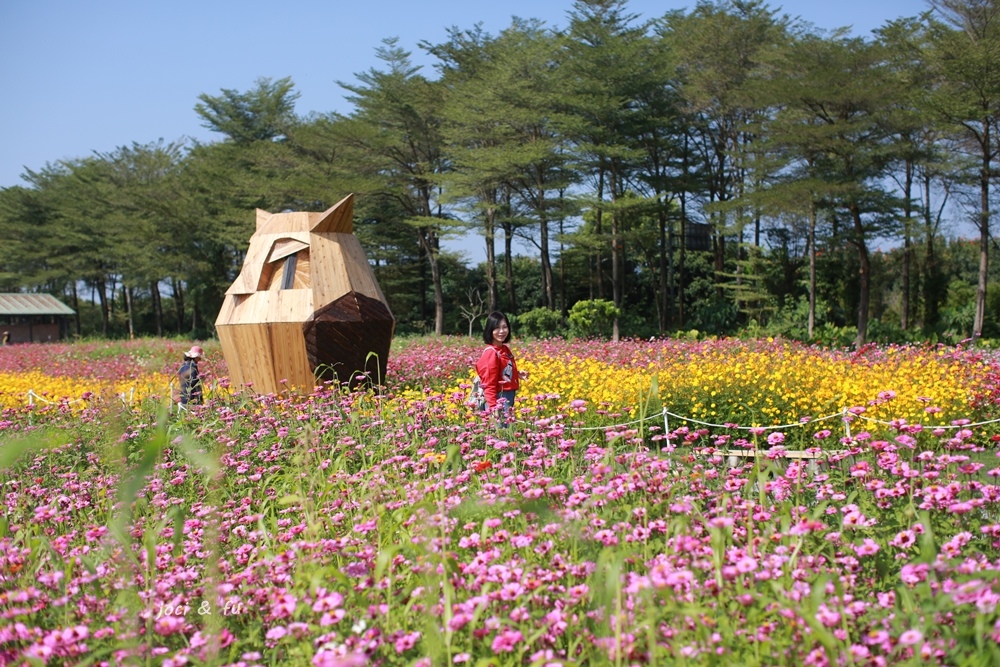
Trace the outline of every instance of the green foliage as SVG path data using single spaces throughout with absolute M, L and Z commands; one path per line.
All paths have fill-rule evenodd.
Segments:
M 957 278 L 948 282 L 947 299 L 941 313 L 941 323 L 947 337 L 958 340 L 971 337 L 975 315 L 975 306 L 976 290 L 975 286 Z
M 724 298 L 717 296 L 708 300 L 700 300 L 693 307 L 689 321 L 690 325 L 712 335 L 722 335 L 735 329 L 738 319 L 739 312 L 736 304 Z
M 874 319 L 869 322 L 869 327 L 868 338 L 871 342 L 883 344 L 896 344 L 915 343 L 924 339 L 923 334 L 919 330 L 913 329 L 907 331 L 902 329 L 897 319 L 893 318 L 882 318 L 880 319 Z
M 614 321 L 621 314 L 611 301 L 599 299 L 576 302 L 569 311 L 568 320 L 570 336 L 576 338 L 610 338 L 613 332 Z
M 621 291 L 619 329 L 626 336 L 649 336 L 692 327 L 717 336 L 752 330 L 807 339 L 800 301 L 812 290 L 823 305 L 815 326 L 844 331 L 857 324 L 863 272 L 870 277 L 870 335 L 880 340 L 912 340 L 915 333 L 894 328 L 905 304 L 910 329 L 951 341 L 972 335 L 976 304 L 966 288 L 942 294 L 949 282 L 1000 284 L 1000 263 L 990 262 L 981 278 L 979 241 L 945 239 L 940 212 L 957 185 L 983 188 L 976 199 L 989 202 L 991 182 L 978 183 L 984 157 L 996 169 L 993 147 L 976 143 L 995 123 L 997 25 L 968 2 L 944 3 L 939 16 L 897 21 L 865 40 L 795 25 L 762 3 L 706 3 L 648 22 L 628 12 L 624 1 L 574 3 L 563 31 L 533 19 L 517 19 L 497 34 L 452 28 L 443 44 L 420 44 L 436 61 L 437 80 L 427 76 L 393 37 L 376 50 L 382 64 L 345 84 L 350 111 L 299 117 L 294 110 L 299 97 L 290 78 L 258 78 L 250 89 L 199 94 L 194 109 L 203 124 L 223 137 L 215 143 L 156 142 L 46 165 L 25 175 L 27 186 L 0 190 L 0 291 L 44 291 L 97 304 L 79 306 L 81 333 L 112 337 L 156 333 L 209 335 L 224 293 L 239 270 L 256 209 L 323 210 L 348 192 L 357 192 L 355 228 L 402 332 L 468 332 L 459 306 L 471 289 L 508 313 L 527 312 L 542 306 L 567 312 L 575 303 Z M 494 264 L 468 270 L 442 246 L 457 229 L 495 240 Z M 1000 296 L 989 296 L 982 334 L 1000 336 Z M 505 257 L 507 239 L 532 243 L 542 258 Z M 871 268 L 855 249 L 886 238 L 889 251 L 872 251 Z M 697 243 L 680 235 L 681 219 L 708 231 Z M 903 286 L 900 249 L 905 229 L 911 273 Z M 817 268 L 815 285 L 806 284 L 811 252 Z M 955 142 L 969 139 L 969 149 L 956 156 Z
M 543 338 L 562 336 L 567 332 L 566 322 L 558 312 L 540 306 L 511 318 L 519 336 Z
M 255 88 L 243 93 L 230 89 L 223 89 L 218 97 L 205 94 L 199 95 L 200 102 L 195 105 L 195 111 L 203 120 L 203 125 L 207 128 L 223 134 L 230 140 L 240 144 L 250 144 L 257 141 L 268 141 L 282 138 L 295 121 L 294 106 L 300 94 L 293 90 L 294 84 L 288 76 L 272 82 L 270 78 L 263 77 L 257 79 Z

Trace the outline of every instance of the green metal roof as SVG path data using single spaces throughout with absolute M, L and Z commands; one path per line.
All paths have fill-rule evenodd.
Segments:
M 17 316 L 71 315 L 75 315 L 75 311 L 51 295 L 47 294 L 7 293 L 0 293 L 0 315 Z

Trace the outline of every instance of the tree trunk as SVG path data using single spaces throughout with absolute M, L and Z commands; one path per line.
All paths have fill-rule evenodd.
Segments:
M 716 295 L 720 300 L 724 298 L 724 291 L 722 281 L 722 275 L 725 270 L 724 256 L 725 256 L 724 236 L 722 232 L 723 226 L 716 226 L 713 235 L 714 269 L 714 279 Z
M 422 326 L 426 331 L 427 313 L 427 297 L 427 271 L 429 264 L 429 259 L 427 262 L 427 252 L 422 239 L 423 235 L 419 229 L 417 233 L 418 239 L 418 246 L 420 255 L 419 284 L 419 309 Z
M 159 338 L 163 336 L 163 322 L 162 301 L 159 289 L 159 282 L 154 280 L 150 283 L 151 292 L 151 296 L 156 334 Z
M 508 304 L 507 306 L 510 312 L 517 312 L 517 304 L 513 272 L 512 255 L 513 227 L 509 223 L 505 225 L 505 236 L 504 240 L 505 256 L 505 282 Z
M 923 211 L 925 227 L 925 238 L 926 252 L 924 264 L 924 329 L 928 330 L 937 325 L 939 318 L 939 309 L 940 301 L 939 296 L 942 292 L 941 278 L 939 274 L 938 260 L 936 255 L 934 225 L 930 197 L 931 176 L 927 173 L 924 177 L 924 192 Z
M 495 240 L 496 218 L 497 208 L 495 204 L 487 207 L 485 222 L 486 264 L 486 278 L 488 290 L 487 299 L 489 312 L 497 311 L 497 301 L 498 303 L 496 260 L 495 249 Z
M 419 240 L 426 254 L 431 274 L 431 278 L 434 297 L 435 318 L 434 323 L 434 333 L 439 336 L 443 335 L 444 315 L 444 303 L 439 256 L 439 246 L 438 237 L 430 227 L 419 229 Z
M 990 123 L 984 120 L 983 127 L 983 143 L 984 147 L 980 179 L 981 208 L 980 225 L 980 255 L 976 301 L 976 309 L 972 335 L 976 338 L 981 337 L 985 317 L 987 284 L 988 278 L 988 251 L 990 235 L 990 207 L 989 196 L 992 154 L 990 140 Z
M 555 306 L 554 286 L 553 274 L 549 250 L 548 235 L 548 221 L 543 217 L 540 223 L 540 253 L 542 276 L 542 284 L 545 301 L 545 305 L 549 310 L 554 310 Z
M 549 250 L 548 218 L 545 209 L 545 201 L 546 191 L 543 186 L 539 186 L 537 194 L 539 203 L 541 207 L 540 224 L 540 242 L 539 246 L 542 276 L 542 288 L 546 307 L 552 311 L 555 307 L 555 303 L 552 268 Z
M 78 291 L 76 281 L 73 281 L 71 289 L 72 289 L 72 295 L 73 307 L 75 312 L 74 319 L 76 334 L 79 338 L 82 334 Z
M 184 292 L 183 285 L 180 280 L 173 278 L 171 279 L 174 302 L 177 332 L 179 335 L 184 333 L 185 310 L 184 303 Z
M 615 307 L 620 310 L 622 301 L 621 288 L 619 235 L 618 214 L 616 211 L 612 216 L 611 252 L 612 256 L 612 296 Z M 620 338 L 620 318 L 616 315 L 613 321 L 612 341 L 618 342 Z
M 672 230 L 668 231 L 665 207 L 660 205 L 658 215 L 658 230 L 659 234 L 658 255 L 658 263 L 660 274 L 660 297 L 661 305 L 659 309 L 658 333 L 662 336 L 666 331 L 671 319 L 671 309 L 673 304 L 672 283 L 672 261 L 668 262 L 668 257 L 672 259 Z
M 603 167 L 600 166 L 598 176 L 598 186 L 596 197 L 598 204 L 595 213 L 595 237 L 599 238 L 603 231 L 602 227 L 603 217 L 603 201 L 605 172 Z M 603 271 L 602 270 L 602 256 L 599 243 L 597 243 L 595 252 L 596 272 L 596 289 L 598 299 L 604 299 Z
M 816 205 L 815 200 L 811 200 L 809 208 L 809 218 L 808 237 L 807 241 L 809 257 L 809 286 L 808 291 L 809 300 L 807 334 L 809 339 L 813 339 L 815 330 L 816 310 L 817 271 L 816 260 Z
M 100 307 L 102 322 L 102 335 L 107 338 L 109 334 L 109 311 L 108 298 L 106 292 L 106 285 L 103 278 L 95 281 L 95 286 L 99 295 Z
M 849 208 L 854 225 L 855 237 L 855 243 L 858 251 L 859 261 L 859 297 L 856 346 L 858 349 L 867 343 L 867 329 L 869 313 L 870 295 L 870 278 L 871 272 L 870 259 L 866 244 L 860 209 L 856 204 L 852 204 Z
M 905 165 L 904 196 L 904 242 L 902 264 L 901 287 L 902 291 L 901 316 L 901 328 L 905 331 L 910 327 L 911 299 L 911 268 L 913 251 L 912 244 L 912 202 L 913 174 L 914 164 L 908 160 Z
M 123 283 L 123 294 L 125 302 L 129 339 L 134 339 L 135 335 L 134 326 L 133 301 L 132 289 Z
M 559 311 L 562 316 L 566 318 L 568 310 L 567 306 L 565 266 L 564 257 L 564 245 L 562 240 L 564 237 L 564 217 L 562 212 L 566 210 L 563 204 L 564 191 L 560 191 L 560 206 L 559 231 L 559 260 L 558 258 L 560 280 L 559 293 Z
M 686 193 L 681 193 L 681 208 L 679 242 L 679 252 L 677 270 L 677 297 L 678 327 L 683 328 L 685 324 L 685 311 L 684 304 L 685 282 L 685 264 L 687 221 L 686 216 Z

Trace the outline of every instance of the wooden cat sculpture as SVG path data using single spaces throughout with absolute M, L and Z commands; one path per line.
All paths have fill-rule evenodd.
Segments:
M 353 195 L 349 195 L 323 213 L 297 212 L 273 214 L 257 209 L 256 226 L 239 276 L 227 291 L 216 325 L 233 388 L 247 386 L 262 394 L 291 390 L 309 393 L 325 379 L 355 386 L 362 381 L 383 382 L 395 322 L 377 280 L 353 231 Z

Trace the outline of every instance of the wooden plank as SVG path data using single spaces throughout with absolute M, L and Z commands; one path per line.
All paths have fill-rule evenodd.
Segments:
M 269 363 L 269 359 L 263 358 L 258 348 L 258 344 L 254 339 L 254 331 L 246 325 L 219 327 L 218 332 L 229 370 L 231 385 L 238 390 L 252 381 L 255 376 L 256 366 L 260 363 Z
M 366 257 L 358 239 L 352 235 L 339 235 L 337 239 L 349 274 L 350 290 L 377 299 L 387 305 L 387 301 L 378 284 L 375 274 Z
M 255 227 L 255 231 L 258 231 L 265 226 L 270 219 L 273 214 L 263 209 L 257 208 L 256 211 Z
M 274 393 L 290 390 L 312 393 L 315 384 L 312 369 L 309 367 L 302 327 L 299 321 L 268 325 L 270 352 L 272 363 L 271 379 Z M 282 379 L 287 380 L 285 384 L 280 383 Z
M 339 244 L 329 236 L 313 235 L 310 251 L 311 255 L 311 264 L 310 275 L 315 303 L 321 306 L 335 301 L 351 291 L 348 273 Z
M 270 262 L 274 262 L 283 259 L 289 255 L 297 253 L 309 247 L 308 242 L 286 237 L 279 237 L 273 244 L 268 260 Z
M 798 450 L 784 450 L 778 458 L 797 459 L 818 459 L 825 458 L 836 455 L 843 454 L 845 450 L 826 450 L 818 452 L 813 452 Z M 779 451 L 773 450 L 734 449 L 736 450 L 716 450 L 712 455 L 719 455 L 729 457 L 752 458 L 767 458 L 769 453 Z
M 230 381 L 232 387 L 239 387 L 242 383 L 242 367 L 239 360 L 235 338 L 235 328 L 231 326 L 222 326 L 217 328 L 217 333 L 228 368 L 228 374 Z
M 256 292 L 266 256 L 263 240 L 252 237 L 241 271 L 234 282 L 226 293 L 231 294 L 247 294 Z
M 353 234 L 353 193 L 348 195 L 321 214 L 311 228 L 312 233 L 334 233 Z
M 297 255 L 297 259 L 293 289 L 311 289 L 311 262 L 309 249 L 301 250 Z
M 288 290 L 276 290 L 257 292 L 246 297 L 246 306 L 241 305 L 237 324 L 295 322 L 300 325 L 311 316 L 314 310 L 312 290 L 307 289 L 292 289 Z
M 308 362 L 301 325 L 296 322 L 249 324 L 223 327 L 219 329 L 219 338 L 230 366 L 230 380 L 234 388 L 240 389 L 248 383 L 252 383 L 252 389 L 259 394 L 278 393 L 292 389 L 308 393 L 314 389 L 314 376 Z M 279 381 L 287 379 L 287 384 Z
M 394 328 L 394 321 L 385 304 L 378 300 L 355 293 L 351 293 L 317 311 L 313 320 L 304 326 L 305 342 L 312 368 L 319 368 L 329 377 L 328 371 L 332 368 L 339 382 L 349 382 L 353 387 L 355 373 L 370 372 L 370 376 L 377 380 L 385 380 L 386 364 Z M 375 357 L 368 357 L 374 351 Z
M 267 222 L 264 226 L 258 229 L 256 235 L 262 236 L 276 234 L 281 234 L 301 232 L 309 232 L 310 228 L 310 213 L 306 212 L 284 212 L 286 213 L 274 214 Z
M 235 322 L 237 307 L 238 302 L 245 297 L 241 295 L 226 295 L 223 300 L 223 303 L 215 322 L 216 327 L 224 326 Z

